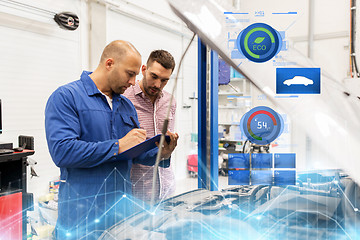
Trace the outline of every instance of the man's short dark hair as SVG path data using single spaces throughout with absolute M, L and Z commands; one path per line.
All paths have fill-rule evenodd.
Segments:
M 165 69 L 170 69 L 173 71 L 175 67 L 175 62 L 173 57 L 170 53 L 165 50 L 155 50 L 153 51 L 152 51 L 147 61 L 147 66 L 149 67 L 155 61 L 162 65 Z

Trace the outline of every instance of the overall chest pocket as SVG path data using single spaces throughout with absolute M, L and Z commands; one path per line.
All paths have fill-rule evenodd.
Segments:
M 117 124 L 120 129 L 121 127 L 120 131 L 124 137 L 129 131 L 130 131 L 136 127 L 131 119 L 131 116 L 136 122 L 136 117 L 135 115 L 127 114 L 121 113 L 123 114 L 120 114 L 119 124 Z
M 103 141 L 107 140 L 111 138 L 110 134 L 111 126 L 111 113 L 110 111 L 90 109 L 87 109 L 79 111 L 80 126 L 81 130 L 80 137 L 82 140 L 89 141 Z

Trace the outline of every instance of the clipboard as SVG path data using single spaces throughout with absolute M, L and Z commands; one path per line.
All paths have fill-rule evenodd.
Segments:
M 147 140 L 127 150 L 116 156 L 116 159 L 119 160 L 129 160 L 137 157 L 143 153 L 148 151 L 152 149 L 157 147 L 155 143 L 156 142 L 160 142 L 160 140 L 161 134 L 159 134 Z M 169 136 L 165 136 L 165 140 L 169 143 L 170 142 L 170 138 Z

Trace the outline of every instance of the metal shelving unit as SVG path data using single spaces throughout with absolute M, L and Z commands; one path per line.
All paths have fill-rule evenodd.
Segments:
M 219 122 L 218 126 L 219 138 L 222 130 L 224 137 L 218 139 L 219 149 L 219 161 L 222 161 L 221 167 L 221 171 L 223 174 L 227 174 L 228 168 L 228 160 L 227 155 L 231 153 L 238 153 L 242 152 L 244 141 L 241 140 L 240 123 L 241 116 L 251 107 L 251 87 L 249 82 L 244 78 L 235 78 L 231 76 L 229 84 L 221 85 L 219 86 L 218 99 L 219 104 L 218 109 Z M 226 80 L 221 82 L 226 82 Z

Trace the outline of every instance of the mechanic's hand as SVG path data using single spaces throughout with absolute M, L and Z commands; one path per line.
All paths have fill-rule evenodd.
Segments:
M 177 145 L 177 141 L 179 137 L 177 133 L 172 133 L 169 131 L 167 131 L 166 135 L 170 136 L 170 141 L 168 144 L 166 140 L 164 142 L 163 148 L 161 153 L 161 157 L 165 159 L 171 158 L 170 157 L 172 153 L 176 147 Z M 159 143 L 157 143 L 156 144 L 159 148 Z
M 119 146 L 119 154 L 129 149 L 142 142 L 146 140 L 146 130 L 137 128 L 133 129 L 129 132 L 122 138 L 118 140 Z

